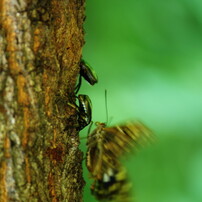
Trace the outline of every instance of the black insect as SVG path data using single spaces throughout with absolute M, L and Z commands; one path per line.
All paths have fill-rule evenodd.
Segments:
M 82 77 L 91 85 L 93 85 L 98 82 L 98 78 L 95 72 L 92 68 L 85 60 L 81 59 L 79 66 L 80 66 L 80 71 L 79 80 L 78 84 L 75 89 L 75 93 L 77 93 L 79 91 L 82 81 Z
M 78 96 L 79 105 L 78 108 L 78 130 L 82 130 L 85 127 L 91 123 L 92 115 L 92 106 L 91 101 L 88 95 L 85 95 L 81 94 L 79 95 Z

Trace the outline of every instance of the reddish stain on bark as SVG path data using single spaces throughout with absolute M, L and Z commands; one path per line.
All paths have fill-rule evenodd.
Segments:
M 64 147 L 61 143 L 60 145 L 56 145 L 55 147 L 50 147 L 46 150 L 46 154 L 54 164 L 61 163 L 63 162 L 63 157 L 65 153 L 64 151 Z

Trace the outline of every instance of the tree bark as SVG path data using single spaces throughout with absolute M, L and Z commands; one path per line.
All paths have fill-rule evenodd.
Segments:
M 79 62 L 81 58 L 81 51 L 84 43 L 83 34 L 84 8 L 84 0 L 14 0 L 0 0 L 0 202 L 11 201 L 63 201 L 76 202 L 82 201 L 82 190 L 84 185 L 84 181 L 82 175 L 82 161 L 83 157 L 82 153 L 79 149 L 79 140 L 78 131 L 76 130 L 78 113 L 76 107 L 74 107 L 76 98 L 74 92 L 76 81 L 79 71 Z

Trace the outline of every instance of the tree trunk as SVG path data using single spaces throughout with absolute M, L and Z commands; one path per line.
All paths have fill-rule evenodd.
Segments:
M 84 43 L 83 34 L 84 8 L 84 0 L 14 0 L 0 0 L 0 202 L 11 201 L 55 201 L 63 201 L 76 202 L 82 201 L 82 190 L 84 185 L 84 181 L 82 175 L 82 161 L 83 157 L 82 153 L 79 149 L 79 137 L 76 128 L 77 124 L 77 110 L 74 106 L 76 97 L 74 92 L 77 76 L 79 72 L 79 63 L 81 56 L 81 50 Z

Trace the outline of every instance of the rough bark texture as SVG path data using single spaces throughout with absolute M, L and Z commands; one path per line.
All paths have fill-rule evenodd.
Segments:
M 71 105 L 75 103 L 74 90 L 79 69 L 78 63 L 81 57 L 81 50 L 84 43 L 83 36 L 84 6 L 84 0 L 0 0 L 0 201 L 67 201 L 71 202 L 82 201 L 82 191 L 84 184 L 81 165 L 82 159 L 82 152 L 78 149 L 79 141 L 78 131 L 75 129 L 77 125 L 77 109 Z

